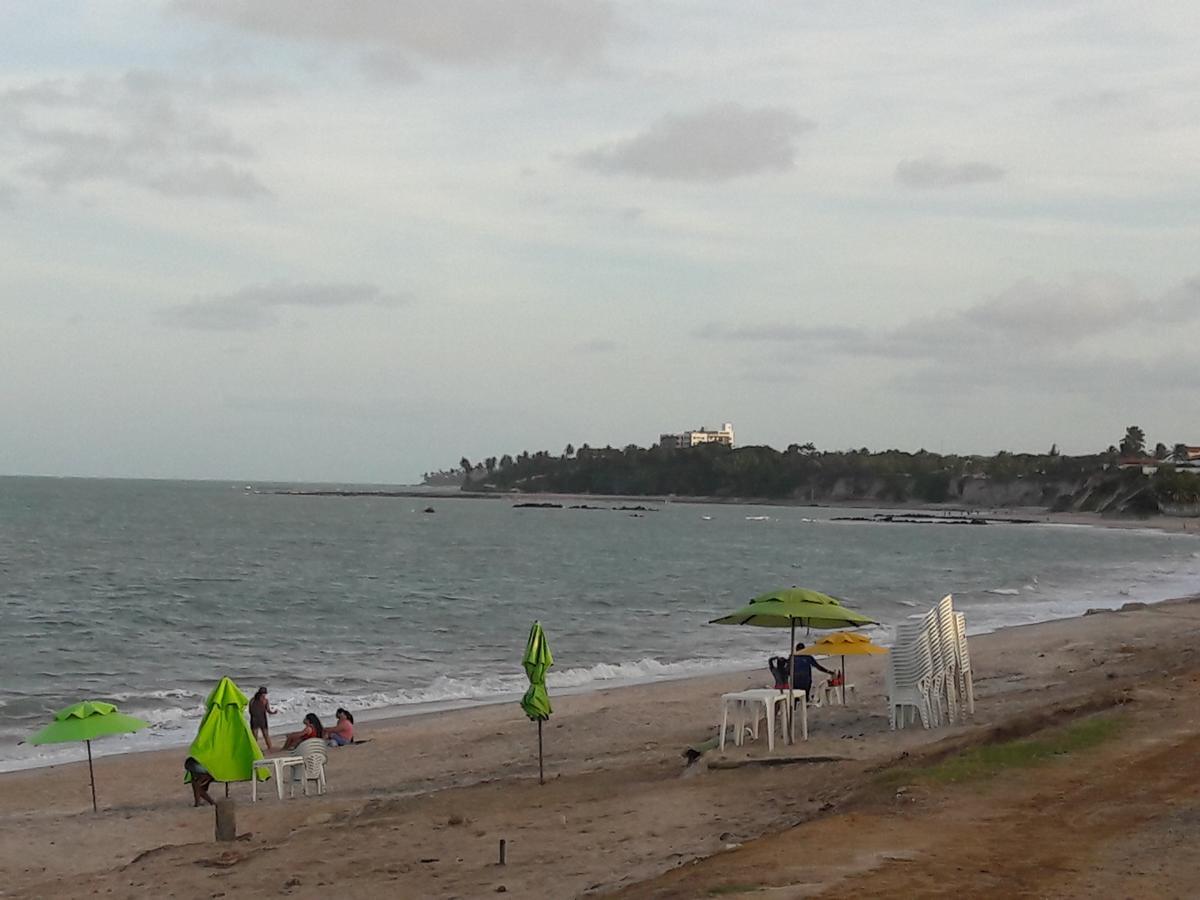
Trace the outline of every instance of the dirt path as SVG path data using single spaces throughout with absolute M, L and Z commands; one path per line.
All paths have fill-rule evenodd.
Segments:
M 817 820 L 680 869 L 614 895 L 624 900 L 681 900 L 712 896 L 767 900 L 892 896 L 997 898 L 1194 897 L 1200 878 L 1200 784 L 1195 777 L 1200 751 L 1200 718 L 1193 702 L 1200 680 L 1193 672 L 1156 691 L 1144 691 L 1117 714 L 1124 725 L 1117 736 L 1099 746 L 981 780 L 945 785 L 922 783 L 883 786 L 851 806 L 851 811 Z

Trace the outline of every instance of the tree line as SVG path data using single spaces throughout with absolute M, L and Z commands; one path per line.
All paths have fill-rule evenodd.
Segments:
M 1054 445 L 1046 453 L 999 452 L 992 456 L 940 454 L 924 450 L 818 450 L 813 443 L 791 444 L 782 452 L 768 446 L 729 447 L 714 443 L 679 449 L 630 445 L 623 448 L 567 445 L 560 454 L 541 451 L 489 457 L 477 463 L 462 457 L 457 471 L 462 487 L 469 490 L 780 499 L 820 501 L 831 496 L 899 502 L 914 501 L 941 503 L 961 497 L 967 479 L 985 479 L 1002 484 L 1024 479 L 1047 486 L 1040 498 L 1048 506 L 1063 505 L 1072 488 L 1100 478 L 1138 489 L 1141 469 L 1122 470 L 1117 466 L 1122 459 L 1146 457 L 1146 436 L 1139 426 L 1129 426 L 1119 442 L 1098 453 L 1075 456 L 1062 455 Z M 1174 471 L 1170 461 L 1187 459 L 1186 446 L 1178 443 L 1171 449 L 1160 442 L 1152 453 L 1160 465 L 1141 506 L 1160 501 L 1179 503 L 1200 501 L 1200 475 Z

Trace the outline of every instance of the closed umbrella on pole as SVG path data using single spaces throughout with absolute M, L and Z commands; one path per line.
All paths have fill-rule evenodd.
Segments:
M 767 593 L 752 599 L 748 605 L 731 614 L 710 621 L 711 624 L 790 628 L 788 687 L 788 739 L 794 743 L 793 711 L 794 695 L 794 655 L 796 626 L 821 629 L 841 629 L 876 623 L 868 617 L 847 608 L 837 598 L 812 590 L 794 587 Z
M 254 770 L 253 761 L 263 758 L 263 754 L 251 731 L 243 711 L 248 703 L 247 697 L 230 678 L 223 676 L 206 700 L 206 711 L 195 738 L 188 750 L 188 755 L 196 759 L 212 775 L 214 780 L 223 782 L 248 781 L 253 777 L 263 780 L 271 776 L 265 769 Z M 191 773 L 186 773 L 185 782 L 191 782 Z
M 550 717 L 552 710 L 546 687 L 545 678 L 548 668 L 553 665 L 553 658 L 544 632 L 539 622 L 535 621 L 531 626 L 522 663 L 530 684 L 520 703 L 527 716 L 538 723 L 539 783 L 544 784 L 543 739 L 543 722 Z
M 28 743 L 36 745 L 82 741 L 86 743 L 94 813 L 98 811 L 91 747 L 91 741 L 103 736 L 135 732 L 149 726 L 147 722 L 119 713 L 115 705 L 101 701 L 82 701 L 57 712 L 53 722 L 28 739 Z

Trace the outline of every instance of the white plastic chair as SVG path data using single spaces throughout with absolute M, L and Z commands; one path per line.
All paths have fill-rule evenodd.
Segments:
M 973 676 L 970 661 L 965 622 L 965 615 L 961 613 L 954 613 L 959 660 L 959 674 L 960 688 L 968 714 L 973 715 L 975 711 L 975 703 L 973 691 Z
M 930 636 L 935 673 L 934 696 L 940 707 L 944 702 L 945 721 L 952 723 L 959 720 L 960 699 L 958 637 L 952 602 L 952 595 L 946 595 L 934 607 L 929 618 L 931 631 Z
M 934 724 L 931 690 L 933 668 L 926 623 L 922 620 L 898 625 L 887 669 L 887 684 L 890 726 L 893 731 L 918 717 L 926 730 Z
M 309 782 L 315 783 L 318 796 L 326 792 L 325 764 L 327 760 L 327 749 L 323 739 L 314 737 L 302 741 L 295 750 L 304 758 L 303 773 L 297 769 L 296 773 L 303 782 L 303 792 L 305 796 L 309 795 Z M 293 780 L 289 795 L 294 798 L 295 779 Z

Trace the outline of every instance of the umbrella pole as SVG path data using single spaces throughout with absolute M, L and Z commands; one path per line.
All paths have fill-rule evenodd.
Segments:
M 788 695 L 787 721 L 788 725 L 789 744 L 794 744 L 794 681 L 795 659 L 795 618 L 790 619 L 791 627 L 791 636 L 788 651 L 789 656 Z
M 842 664 L 841 677 L 842 684 L 841 685 L 842 702 L 843 708 L 846 704 L 846 685 L 845 662 L 845 656 L 842 655 L 841 660 Z
M 89 768 L 89 775 L 90 779 L 94 813 L 98 811 L 95 788 L 94 773 L 92 757 L 90 746 L 90 740 L 86 740 Z
M 543 720 L 538 718 L 538 738 L 539 760 L 539 784 L 544 785 L 543 741 Z

